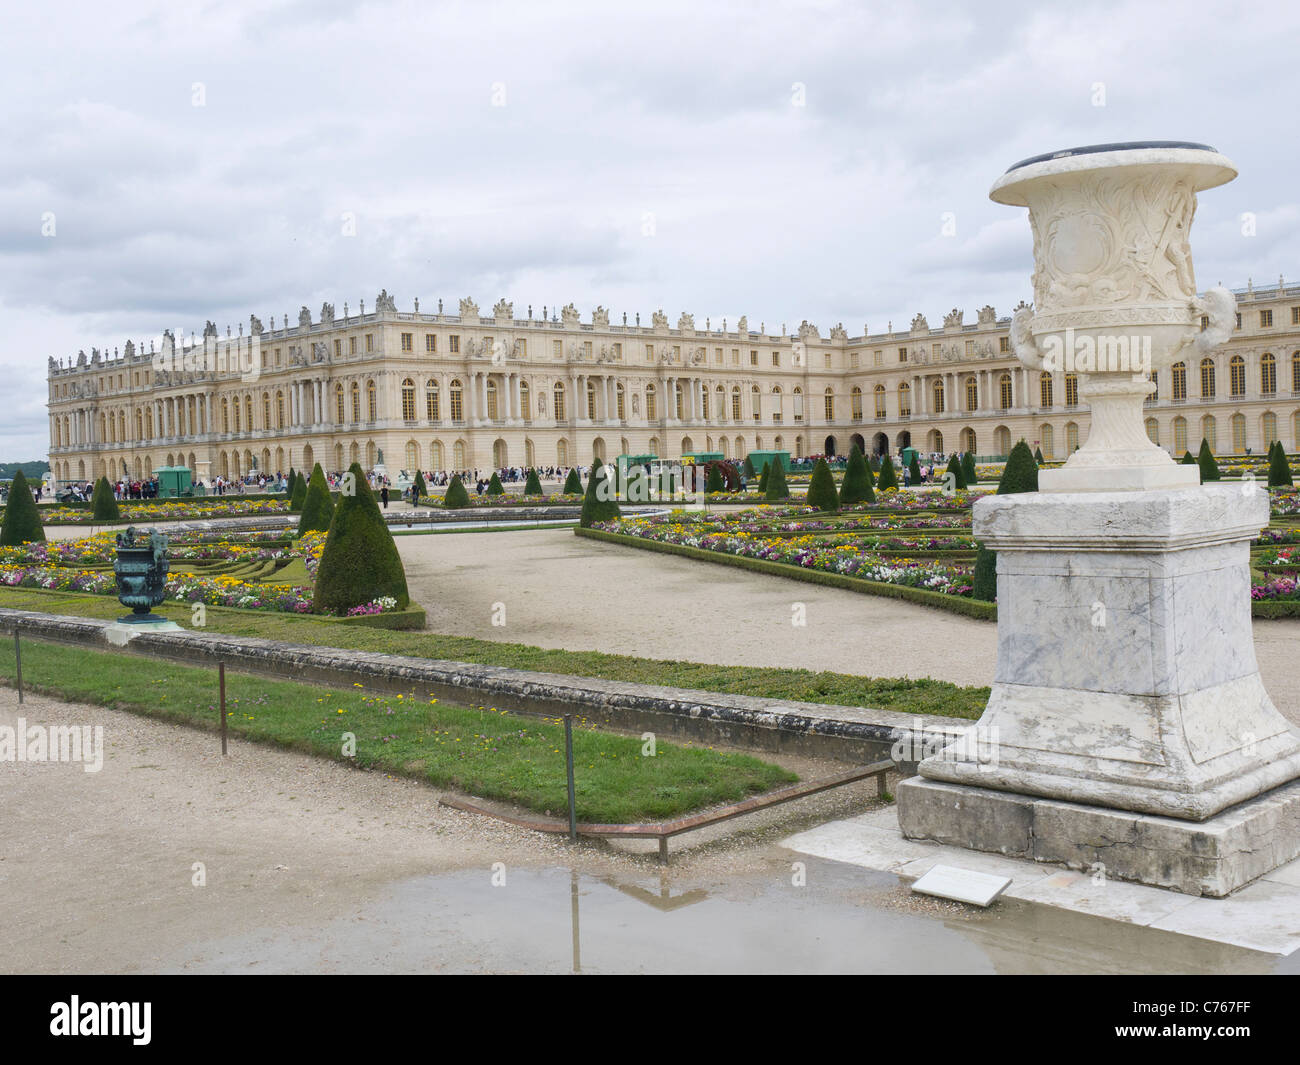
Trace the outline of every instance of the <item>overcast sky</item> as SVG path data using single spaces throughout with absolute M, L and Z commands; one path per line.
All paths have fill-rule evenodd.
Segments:
M 504 294 L 521 314 L 574 301 L 585 318 L 601 303 L 615 321 L 656 310 L 769 327 L 844 323 L 850 334 L 904 327 L 919 310 L 936 326 L 954 305 L 973 315 L 986 302 L 1003 314 L 1030 295 L 1031 241 L 1024 210 L 990 203 L 988 187 L 1013 161 L 1052 149 L 1121 139 L 1183 139 L 1212 143 L 1240 168 L 1236 182 L 1202 195 L 1192 239 L 1199 287 L 1300 277 L 1296 94 L 1300 4 L 944 4 L 801 2 L 377 2 L 94 3 L 7 5 L 0 42 L 0 134 L 0 366 L 10 386 L 0 419 L 0 461 L 47 455 L 46 360 L 159 335 L 289 315 L 327 300 L 354 310 L 386 287 L 403 311 L 473 295 L 485 312 Z M 1244 212 L 1255 215 L 1255 236 L 1242 235 Z

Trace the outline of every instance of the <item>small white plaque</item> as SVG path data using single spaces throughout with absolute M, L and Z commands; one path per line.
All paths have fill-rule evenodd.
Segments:
M 913 892 L 954 900 L 986 908 L 1012 883 L 1011 878 L 944 865 L 936 865 L 912 884 Z

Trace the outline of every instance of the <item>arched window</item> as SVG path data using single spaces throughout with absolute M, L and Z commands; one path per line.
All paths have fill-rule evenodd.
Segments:
M 1230 360 L 1230 396 L 1235 397 L 1244 396 L 1246 388 L 1246 380 L 1245 359 L 1239 355 L 1233 355 Z
M 377 421 L 378 414 L 377 409 L 377 394 L 375 382 L 369 379 L 366 386 L 367 392 L 367 413 L 369 422 L 373 422 Z
M 420 469 L 419 453 L 419 444 L 413 440 L 409 440 L 406 446 L 405 466 L 408 471 L 412 471 Z
M 779 424 L 783 418 L 783 397 L 781 387 L 778 385 L 773 387 L 771 392 L 772 402 L 772 421 Z
M 723 385 L 717 385 L 715 389 L 716 417 L 721 421 L 726 421 L 727 415 L 726 393 Z M 721 449 L 725 455 L 725 440 L 724 445 Z M 796 419 L 799 415 L 799 412 L 796 408 Z
M 1218 455 L 1217 438 L 1217 422 L 1213 415 L 1207 415 L 1202 418 L 1202 434 L 1203 438 L 1207 443 L 1212 453 Z
M 1276 393 L 1277 383 L 1276 360 L 1274 355 L 1270 352 L 1266 352 L 1261 357 L 1260 371 L 1261 375 L 1261 395 L 1272 395 Z
M 739 386 L 733 386 L 731 399 L 732 413 L 732 420 L 738 422 L 742 420 L 741 397 L 741 392 Z M 1300 353 L 1297 353 L 1299 358 Z
M 531 423 L 532 413 L 530 399 L 531 394 L 529 382 L 521 380 L 519 384 L 519 401 L 523 419 L 525 423 Z
M 464 441 L 458 440 L 453 447 L 453 457 L 454 469 L 459 470 L 463 470 L 467 466 L 466 457 L 466 450 Z
M 1006 410 L 1012 407 L 1013 400 L 1012 379 L 1010 373 L 1002 373 L 999 378 L 999 405 L 1001 410 Z
M 228 399 L 223 398 L 221 404 L 221 421 L 223 434 L 230 432 L 230 405 Z M 137 439 L 140 435 L 139 412 L 137 412 Z
M 565 395 L 563 383 L 556 382 L 553 392 L 554 417 L 557 422 L 565 421 Z
M 758 385 L 753 385 L 751 389 L 751 407 L 753 420 L 758 422 L 761 418 L 761 393 Z
M 1185 417 L 1178 416 L 1173 419 L 1172 427 L 1173 431 L 1173 450 L 1180 455 L 1187 452 L 1187 423 Z
M 1040 391 L 1040 407 L 1043 409 L 1050 409 L 1053 405 L 1053 380 L 1051 372 L 1042 372 L 1039 379 Z
M 440 396 L 440 387 L 437 379 L 431 378 L 426 381 L 426 418 L 431 422 L 436 422 L 440 420 L 441 409 Z M 438 466 L 432 468 L 442 468 Z
M 1067 373 L 1064 378 L 1065 390 L 1065 407 L 1070 408 L 1077 407 L 1079 402 L 1078 385 L 1078 376 L 1074 373 Z
M 1277 433 L 1277 416 L 1272 412 L 1265 412 L 1261 418 L 1261 430 L 1262 440 L 1266 447 L 1270 446 L 1279 439 Z
M 438 471 L 444 470 L 444 448 L 441 440 L 434 440 L 430 446 L 430 466 L 431 470 Z
M 710 415 L 709 390 L 707 383 L 701 382 L 700 389 L 701 415 L 704 420 L 708 420 Z
M 1292 389 L 1293 393 L 1300 393 L 1300 351 L 1295 351 L 1291 357 L 1292 373 Z M 1296 443 L 1300 446 L 1300 440 Z
M 1231 418 L 1232 448 L 1234 454 L 1244 454 L 1246 447 L 1246 417 L 1240 413 L 1236 413 Z
M 565 440 L 562 439 L 557 442 L 557 463 L 561 466 L 567 466 L 569 461 L 567 443 Z
M 961 439 L 961 447 L 963 452 L 967 452 L 973 454 L 977 452 L 977 440 L 975 431 L 972 427 L 967 427 L 962 430 Z
M 242 415 L 240 399 L 237 397 L 233 403 L 233 433 L 241 433 L 241 427 Z M 152 438 L 152 415 L 151 411 L 146 411 L 145 422 L 147 437 Z
M 449 414 L 454 425 L 463 422 L 464 417 L 463 404 L 463 385 L 459 379 L 453 379 L 449 386 Z M 460 469 L 459 463 L 455 468 Z
M 851 417 L 854 422 L 861 422 L 863 417 L 862 391 L 860 387 L 854 386 L 851 391 Z
M 263 401 L 263 428 L 267 430 L 272 429 L 270 393 L 264 392 L 262 397 Z
M 900 417 L 910 417 L 911 413 L 911 394 L 910 383 L 906 382 L 901 382 L 897 387 L 899 411 Z
M 964 388 L 965 394 L 965 404 L 967 412 L 975 412 L 978 408 L 978 382 L 976 377 L 972 376 L 966 379 Z
M 933 407 L 933 412 L 937 414 L 944 413 L 945 409 L 945 394 L 944 381 L 941 379 L 937 379 L 932 383 Z M 936 452 L 941 448 L 935 448 Z
M 829 422 L 833 421 L 835 417 L 835 410 L 834 393 L 832 387 L 827 387 L 824 392 L 824 412 L 826 421 Z
M 1159 445 L 1159 432 L 1158 421 L 1153 417 L 1145 419 L 1145 427 L 1148 438 L 1154 444 Z
M 342 383 L 337 383 L 335 389 L 336 423 L 341 424 L 346 422 L 345 399 L 344 389 Z
M 360 422 L 361 417 L 360 398 L 360 385 L 354 380 L 350 385 L 351 409 L 351 420 L 354 424 Z
M 1005 426 L 998 426 L 994 431 L 994 446 L 998 454 L 1004 457 L 1008 456 L 1011 448 L 1010 430 Z
M 284 396 L 283 392 L 278 390 L 276 394 L 276 427 L 282 430 L 285 426 L 285 409 Z
M 674 412 L 674 417 L 679 421 L 683 420 L 684 397 L 684 390 L 680 378 L 674 382 L 672 398 L 672 408 Z
M 1067 456 L 1077 450 L 1079 446 L 1078 424 L 1074 422 L 1069 422 L 1066 426 L 1066 442 Z
M 1213 398 L 1216 393 L 1215 366 L 1212 358 L 1206 357 L 1200 362 L 1200 371 L 1201 393 L 1202 398 Z
M 402 381 L 401 390 L 401 407 L 403 420 L 408 423 L 416 421 L 416 389 L 414 379 L 407 378 Z M 407 468 L 414 468 L 414 464 L 409 464 Z
M 882 419 L 887 416 L 886 395 L 886 387 L 882 384 L 877 384 L 874 388 L 873 392 L 874 402 L 874 415 L 876 419 Z
M 1040 426 L 1039 435 L 1039 445 L 1045 459 L 1052 459 L 1054 456 L 1054 432 L 1052 424 L 1044 424 Z

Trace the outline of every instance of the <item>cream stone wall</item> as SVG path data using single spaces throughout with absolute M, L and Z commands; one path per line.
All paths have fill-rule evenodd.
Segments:
M 255 317 L 235 335 L 221 336 L 210 322 L 203 340 L 173 344 L 169 336 L 150 353 L 129 342 L 124 351 L 49 361 L 50 461 L 58 481 L 129 475 L 138 479 L 165 465 L 189 465 L 200 479 L 307 468 L 317 461 L 330 473 L 358 460 L 368 470 L 382 457 L 388 471 L 587 464 L 593 456 L 653 453 L 671 459 L 693 451 L 718 451 L 737 459 L 753 449 L 786 449 L 795 455 L 846 454 L 855 440 L 869 452 L 911 445 L 929 451 L 973 450 L 981 457 L 1002 456 L 1022 436 L 1049 458 L 1062 459 L 1088 435 L 1088 416 L 1065 374 L 1043 375 L 1022 366 L 1008 348 L 1010 319 L 985 306 L 970 323 L 954 308 L 936 329 L 918 314 L 908 330 L 854 336 L 838 325 L 827 336 L 805 321 L 792 336 L 749 327 L 748 321 L 698 325 L 684 313 L 673 326 L 661 310 L 646 324 L 611 323 L 601 307 L 583 322 L 572 304 L 547 319 L 520 316 L 504 299 L 483 316 L 472 300 L 462 300 L 457 314 L 400 311 L 385 291 L 370 311 L 336 317 L 328 303 L 315 319 L 302 307 L 298 325 L 264 328 Z M 1238 291 L 1239 329 L 1205 366 L 1187 366 L 1181 387 L 1170 370 L 1157 375 L 1158 397 L 1147 404 L 1147 433 L 1178 457 L 1207 437 L 1218 456 L 1262 452 L 1275 436 L 1291 451 L 1300 450 L 1300 286 Z

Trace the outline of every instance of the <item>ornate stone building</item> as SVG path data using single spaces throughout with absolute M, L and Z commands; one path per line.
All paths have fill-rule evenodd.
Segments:
M 705 450 L 740 459 L 751 449 L 785 449 L 797 456 L 846 453 L 854 441 L 870 452 L 971 450 L 981 457 L 1003 456 L 1021 436 L 1050 458 L 1063 459 L 1087 434 L 1088 422 L 1074 375 L 1027 370 L 1009 352 L 1009 320 L 986 305 L 969 324 L 956 308 L 935 329 L 918 313 L 908 330 L 850 335 L 839 325 L 825 335 L 805 321 L 792 336 L 739 322 L 697 325 L 691 315 L 614 324 L 599 306 L 585 323 L 571 303 L 556 314 L 518 316 L 504 299 L 485 317 L 471 299 L 461 299 L 457 314 L 400 311 L 385 290 L 370 311 L 336 314 L 326 303 L 316 321 L 303 306 L 296 325 L 265 328 L 255 316 L 233 336 L 208 322 L 202 339 L 137 346 L 49 363 L 50 463 L 58 481 L 129 475 L 140 479 L 163 465 L 189 465 L 202 480 L 321 464 L 328 472 L 383 461 L 388 471 L 583 465 L 593 457 L 653 453 L 668 458 Z M 1195 366 L 1179 365 L 1157 377 L 1158 395 L 1148 402 L 1147 433 L 1177 456 L 1207 439 L 1218 456 L 1261 452 L 1276 437 L 1291 451 L 1300 450 L 1300 286 L 1238 291 L 1238 329 L 1224 349 Z

